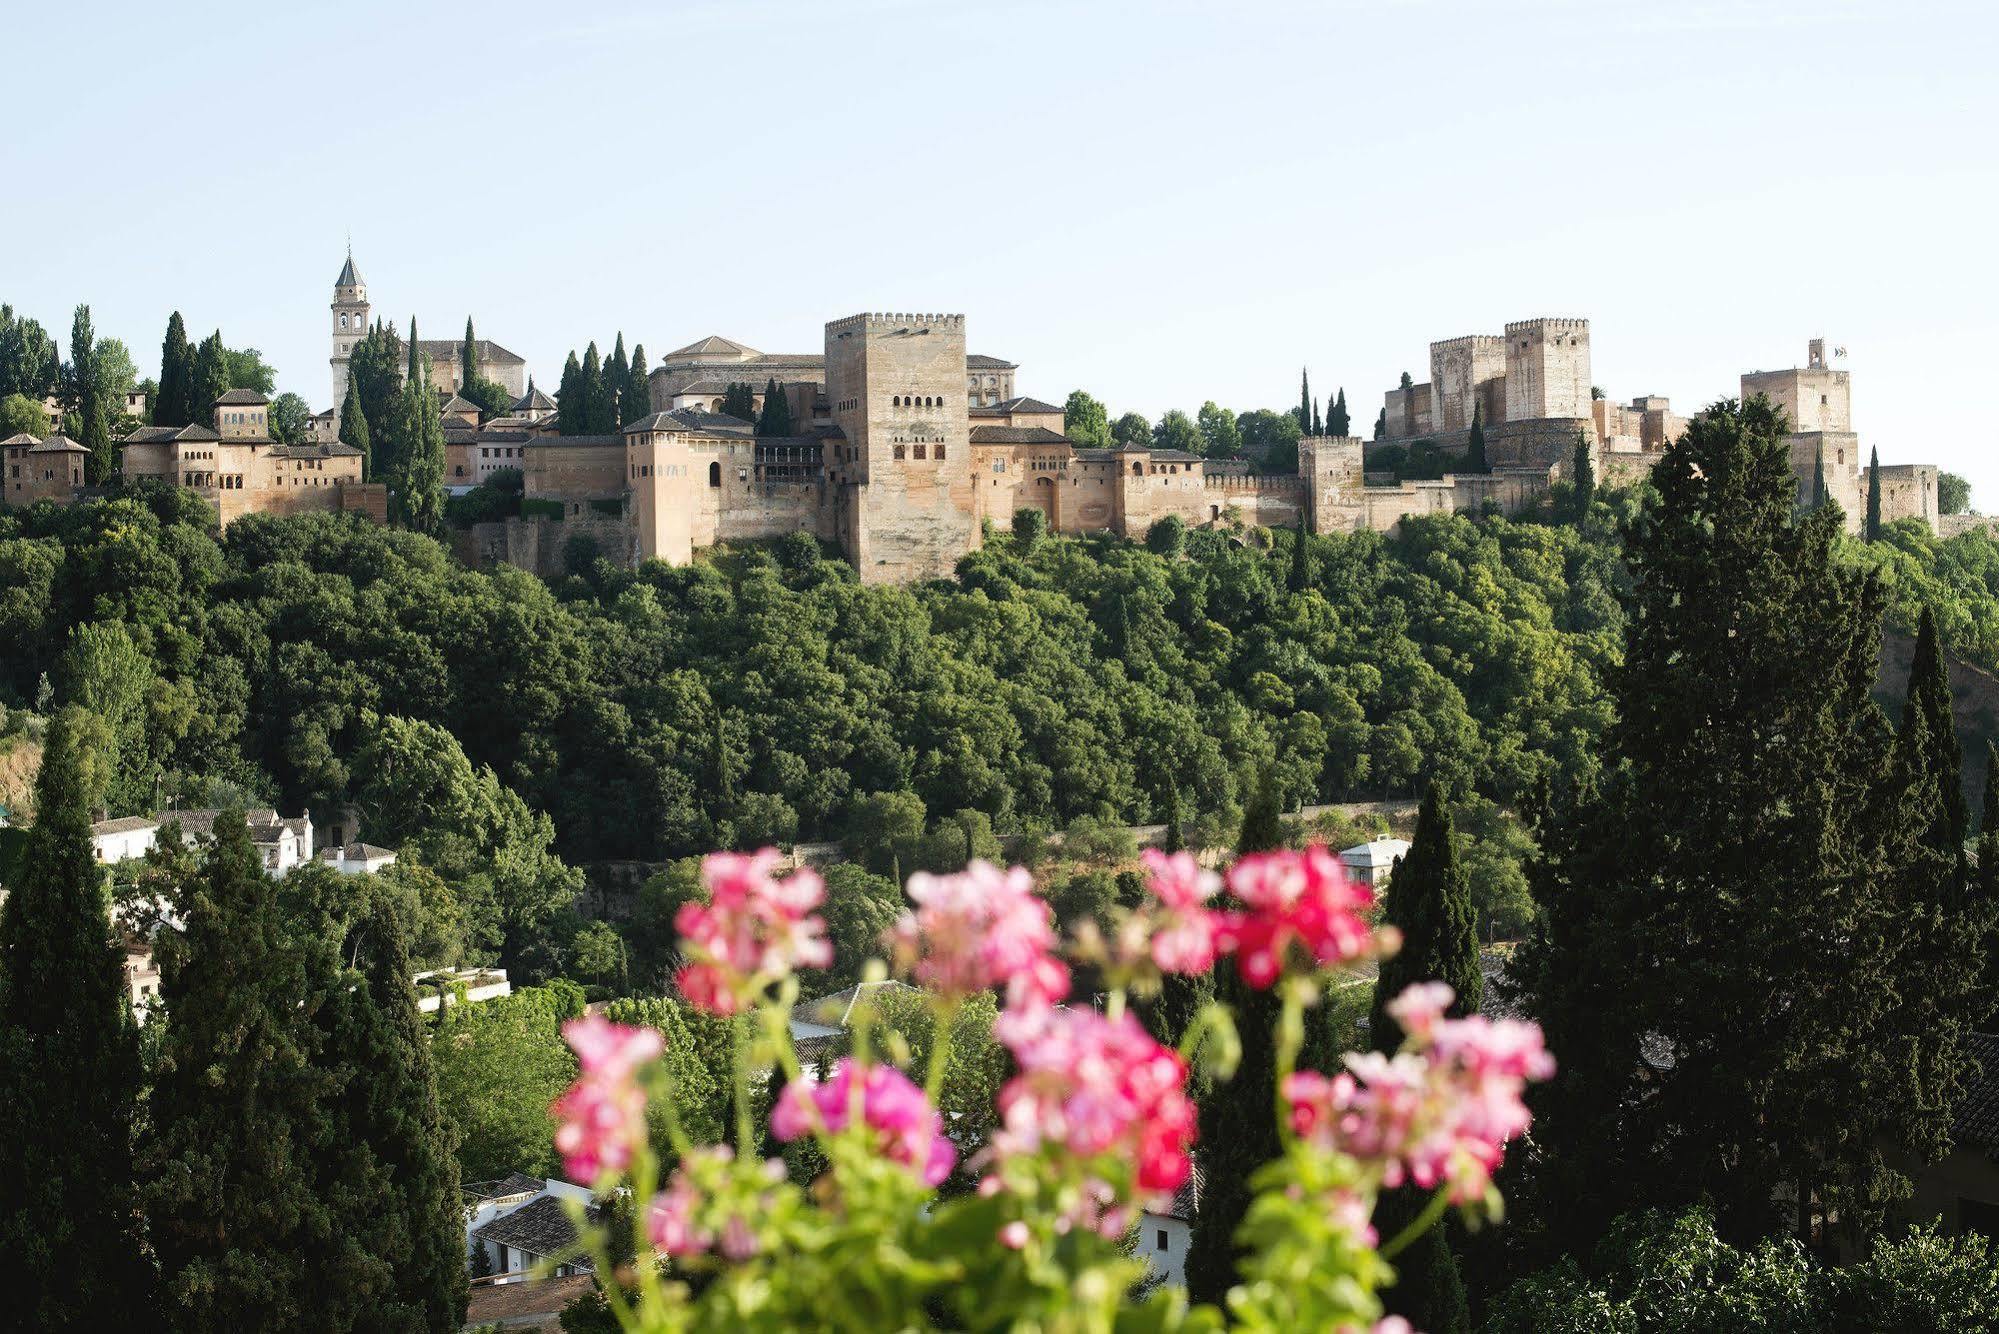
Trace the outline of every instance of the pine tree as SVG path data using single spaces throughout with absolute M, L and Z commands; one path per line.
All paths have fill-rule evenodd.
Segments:
M 585 434 L 588 417 L 588 408 L 582 377 L 581 367 L 575 352 L 571 350 L 565 363 L 557 394 L 557 433 L 564 436 Z
M 1486 455 L 1484 430 L 1482 420 L 1482 405 L 1475 404 L 1474 414 L 1470 428 L 1465 464 L 1466 472 L 1487 473 L 1491 470 Z
M 649 415 L 652 410 L 650 405 L 648 372 L 643 344 L 637 344 L 634 349 L 626 385 L 620 399 L 621 418 L 624 425 L 628 425 Z
M 1328 413 L 1327 434 L 1337 437 L 1346 437 L 1350 435 L 1350 418 L 1343 387 L 1339 389 L 1336 401 Z
M 1213 973 L 1214 996 L 1232 1010 L 1241 1044 L 1241 1059 L 1231 1080 L 1216 1083 L 1201 1100 L 1198 1111 L 1198 1159 L 1202 1181 L 1185 1267 L 1189 1296 L 1193 1301 L 1220 1303 L 1236 1280 L 1238 1250 L 1234 1238 L 1250 1203 L 1249 1177 L 1263 1164 L 1280 1155 L 1275 1102 L 1276 1055 L 1273 1032 L 1281 1007 L 1274 989 L 1258 991 L 1245 984 L 1231 960 L 1221 960 Z M 1245 810 L 1237 847 L 1240 854 L 1270 851 L 1286 846 L 1279 801 L 1268 772 L 1260 775 Z
M 192 354 L 188 344 L 182 315 L 176 310 L 171 314 L 162 346 L 160 378 L 151 416 L 154 425 L 185 426 L 193 421 L 188 403 L 192 371 Z
M 190 422 L 213 425 L 215 401 L 228 390 L 225 349 L 218 329 L 200 343 L 194 358 L 189 380 L 188 410 Z
M 1578 431 L 1572 457 L 1573 501 L 1578 521 L 1587 516 L 1594 499 L 1596 483 L 1594 449 L 1587 431 Z
M 1301 369 L 1301 396 L 1297 412 L 1301 433 L 1312 434 L 1313 406 L 1312 397 L 1310 393 L 1308 372 Z
M 1312 586 L 1312 566 L 1305 512 L 1302 505 L 1298 513 L 1294 531 L 1291 560 L 1287 581 L 1288 590 L 1294 594 L 1301 594 Z
M 793 435 L 793 420 L 788 397 L 773 376 L 768 382 L 764 392 L 764 406 L 756 424 L 757 436 L 781 437 Z
M 325 1074 L 316 1068 L 311 1021 L 300 1001 L 309 992 L 302 956 L 280 911 L 275 884 L 263 870 L 239 809 L 221 812 L 199 873 L 182 893 L 185 929 L 161 936 L 162 993 L 170 1015 L 149 1104 L 149 1128 L 140 1152 L 144 1212 L 163 1287 L 160 1320 L 171 1330 L 286 1331 L 315 1324 L 304 1304 L 312 1270 L 332 1242 L 332 1217 L 311 1170 L 330 1135 Z
M 460 351 L 459 379 L 461 386 L 468 390 L 476 386 L 481 377 L 477 354 L 477 342 L 472 318 L 468 315 Z
M 1894 870 L 1901 802 L 1883 799 L 1895 741 L 1872 698 L 1883 596 L 1878 580 L 1835 557 L 1839 518 L 1832 506 L 1793 521 L 1796 491 L 1778 413 L 1763 400 L 1714 406 L 1695 418 L 1652 473 L 1661 500 L 1627 544 L 1626 643 L 1600 782 L 1546 820 L 1533 881 L 1542 924 L 1515 964 L 1526 1003 L 1563 1059 L 1555 1080 L 1535 1094 L 1537 1162 L 1529 1207 L 1559 1249 L 1585 1251 L 1614 1212 L 1709 1198 L 1730 1236 L 1757 1237 L 1775 1223 L 1772 1200 L 1796 1200 L 1801 1238 L 1832 1214 L 1849 1230 L 1866 1225 L 1900 1186 L 1881 1146 L 1930 1153 L 1950 1111 L 1928 1095 L 1949 1085 L 1950 1035 L 1910 1032 L 1895 1020 L 1911 936 Z
M 1882 522 L 1882 504 L 1878 455 L 1878 447 L 1871 447 L 1865 521 L 1865 541 L 1872 543 L 1880 541 Z
M 363 480 L 372 480 L 374 476 L 371 441 L 366 414 L 362 407 L 358 382 L 350 374 L 345 398 L 341 411 L 338 439 L 361 452 Z
M 451 1135 L 440 1108 L 430 1061 L 430 1035 L 417 1009 L 405 929 L 394 900 L 378 895 L 367 901 L 341 948 L 341 932 L 332 917 L 344 905 L 325 904 L 309 917 L 316 929 L 302 933 L 320 1037 L 320 1063 L 333 1091 L 324 1101 L 330 1124 L 316 1167 L 319 1193 L 330 1212 L 332 1238 L 312 1274 L 317 1281 L 308 1305 L 327 1328 L 448 1331 L 461 1327 L 467 1288 L 458 1172 Z M 304 883 L 343 894 L 345 887 L 321 877 Z
M 146 1274 L 134 1222 L 132 1136 L 141 1073 L 119 951 L 112 946 L 106 874 L 91 848 L 86 742 L 90 719 L 74 706 L 59 713 L 48 728 L 35 789 L 37 814 L 0 915 L 0 1202 L 0 1272 L 11 1318 L 23 1328 L 82 1331 L 137 1328 L 146 1304 Z

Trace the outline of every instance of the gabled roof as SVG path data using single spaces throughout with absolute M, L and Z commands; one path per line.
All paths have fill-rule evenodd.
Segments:
M 967 368 L 980 369 L 1018 369 L 1016 364 L 1000 358 L 976 354 L 967 354 Z
M 31 446 L 39 443 L 40 438 L 28 433 L 23 432 L 0 441 L 0 447 L 15 447 L 27 445 Z
M 265 405 L 270 401 L 261 393 L 252 389 L 236 388 L 226 391 L 214 400 L 213 406 L 234 406 Z
M 364 285 L 364 280 L 359 274 L 350 254 L 346 258 L 336 282 L 336 287 L 351 287 Z
M 1012 415 L 1016 413 L 1031 414 L 1064 414 L 1064 408 L 1029 397 L 1021 396 L 990 405 L 972 406 L 969 414 L 977 416 L 991 416 Z
M 970 440 L 971 444 L 1006 445 L 1068 445 L 1073 444 L 1066 436 L 1044 427 L 980 426 L 970 428 Z
M 360 457 L 360 450 L 343 442 L 330 442 L 273 446 L 271 456 L 277 458 L 306 459 L 320 459 Z
M 93 836 L 104 836 L 157 828 L 159 823 L 151 818 L 140 816 L 129 816 L 93 822 L 90 827 Z
M 167 443 L 176 441 L 209 442 L 219 441 L 221 437 L 211 428 L 195 422 L 184 426 L 146 426 L 138 428 L 122 439 L 121 444 Z
M 1155 448 L 1150 451 L 1154 459 L 1158 461 L 1183 463 L 1192 462 L 1205 462 L 1204 456 L 1185 451 L 1167 448 Z
M 754 431 L 754 424 L 730 415 L 703 411 L 692 408 L 682 408 L 669 411 L 653 413 L 622 428 L 626 434 L 668 431 L 698 432 L 710 434 L 740 435 Z
M 75 452 L 88 454 L 88 450 L 78 442 L 58 432 L 49 436 L 30 448 L 29 453 Z
M 444 413 L 461 413 L 469 411 L 475 413 L 482 411 L 479 405 L 469 401 L 455 393 L 444 396 L 439 410 Z
M 496 1219 L 474 1232 L 474 1239 L 505 1245 L 539 1258 L 565 1257 L 565 1262 L 587 1269 L 592 1267 L 588 1255 L 566 1255 L 578 1242 L 577 1232 L 560 1197 L 547 1193 Z M 591 1206 L 585 1211 L 593 1219 L 600 1211 Z
M 760 358 L 763 354 L 744 344 L 716 335 L 711 335 L 667 354 L 664 360 L 689 359 L 751 360 Z
M 531 1195 L 542 1191 L 546 1184 L 543 1178 L 533 1176 L 515 1170 L 502 1179 L 466 1183 L 461 1186 L 461 1197 L 468 1202 L 473 1202 L 523 1194 Z
M 1382 838 L 1340 850 L 1339 855 L 1341 860 L 1352 866 L 1370 868 L 1388 865 L 1407 855 L 1412 845 L 1406 840 L 1395 838 Z
M 463 338 L 442 340 L 417 340 L 416 346 L 419 352 L 428 357 L 435 363 L 447 358 L 455 360 L 459 357 L 463 343 Z M 501 364 L 525 364 L 524 358 L 488 339 L 476 339 L 477 361 Z

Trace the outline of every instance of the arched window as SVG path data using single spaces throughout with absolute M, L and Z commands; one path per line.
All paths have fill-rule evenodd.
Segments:
M 710 488 L 719 488 L 721 484 L 721 471 L 719 462 L 711 462 L 709 466 L 708 480 Z
M 1132 466 L 1132 474 L 1135 476 L 1142 476 L 1144 471 L 1141 463 L 1134 462 Z

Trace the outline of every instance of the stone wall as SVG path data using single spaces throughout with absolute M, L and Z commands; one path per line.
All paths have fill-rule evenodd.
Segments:
M 630 518 L 591 512 L 558 520 L 543 516 L 527 516 L 474 524 L 469 533 L 454 534 L 453 549 L 466 564 L 485 568 L 504 563 L 549 580 L 567 575 L 565 562 L 567 545 L 575 537 L 591 537 L 603 557 L 622 567 L 630 567 L 638 532 Z
M 1884 523 L 1910 518 L 1920 520 L 1934 532 L 1937 528 L 1937 492 L 1938 468 L 1931 464 L 1881 465 L 1881 518 Z M 1861 469 L 1863 496 L 1869 485 L 1865 474 L 1869 470 Z
M 1530 420 L 1510 420 L 1484 430 L 1487 464 L 1495 469 L 1505 467 L 1547 467 L 1560 464 L 1565 470 L 1573 456 L 1578 433 L 1585 433 L 1595 441 L 1594 421 L 1584 415 Z

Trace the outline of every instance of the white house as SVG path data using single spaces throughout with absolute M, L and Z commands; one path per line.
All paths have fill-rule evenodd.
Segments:
M 352 875 L 373 874 L 397 863 L 397 852 L 366 843 L 354 842 L 327 848 L 320 853 L 320 861 L 338 873 Z
M 476 1002 L 511 995 L 511 986 L 506 969 L 486 968 L 447 969 L 430 970 L 416 974 L 413 980 L 419 991 L 418 1008 L 425 1013 L 437 1011 L 456 986 L 463 986 L 465 1002 Z
M 1377 889 L 1386 884 L 1396 863 L 1409 852 L 1412 845 L 1408 840 L 1396 838 L 1381 838 L 1341 850 L 1338 856 L 1351 875 Z
M 1164 1283 L 1185 1287 L 1184 1267 L 1191 1239 L 1191 1227 L 1199 1194 L 1199 1169 L 1195 1168 L 1164 1209 L 1147 1209 L 1141 1213 L 1134 1255 L 1146 1263 L 1149 1274 L 1158 1276 Z
M 91 840 L 95 857 L 98 862 L 108 865 L 142 857 L 155 846 L 159 822 L 149 817 L 134 816 L 94 821 L 91 826 Z
M 472 1183 L 462 1188 L 466 1225 L 466 1254 L 469 1265 L 482 1250 L 494 1283 L 518 1282 L 531 1278 L 536 1266 L 561 1260 L 552 1271 L 559 1276 L 590 1272 L 594 1268 L 587 1256 L 569 1255 L 578 1238 L 567 1204 L 576 1203 L 595 1216 L 591 1191 L 556 1178 L 542 1179 L 515 1172 L 500 1181 Z

